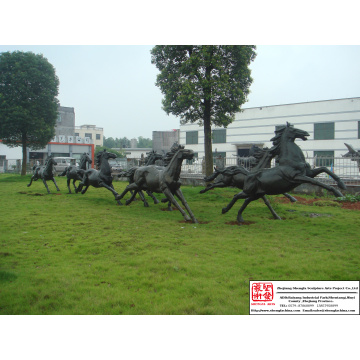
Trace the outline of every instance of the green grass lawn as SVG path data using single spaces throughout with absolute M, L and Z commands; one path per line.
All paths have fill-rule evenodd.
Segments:
M 199 194 L 200 187 L 182 187 L 185 196 L 200 224 L 185 223 L 179 211 L 163 211 L 168 204 L 155 204 L 149 199 L 150 208 L 145 208 L 140 200 L 128 206 L 117 206 L 112 194 L 105 189 L 90 188 L 86 194 L 68 194 L 65 178 L 56 178 L 61 190 L 58 194 L 52 182 L 47 183 L 52 194 L 48 195 L 41 179 L 27 188 L 30 176 L 0 174 L 1 215 L 0 220 L 0 314 L 249 314 L 249 280 L 360 280 L 360 212 L 329 206 L 310 206 L 289 203 L 281 204 L 271 200 L 282 221 L 273 220 L 269 211 L 261 200 L 251 203 L 243 214 L 249 225 L 233 225 L 242 202 L 238 202 L 227 214 L 222 215 L 221 210 L 238 190 L 234 189 L 216 189 L 205 194 Z M 120 192 L 125 188 L 126 183 L 114 182 L 115 189 Z M 323 216 L 309 217 L 314 212 Z

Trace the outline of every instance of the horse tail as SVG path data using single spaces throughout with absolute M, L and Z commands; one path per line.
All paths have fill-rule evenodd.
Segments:
M 129 177 L 129 178 L 133 177 L 135 172 L 137 169 L 137 167 L 133 167 L 125 171 L 121 171 L 119 175 L 117 176 L 122 177 Z
M 63 172 L 58 175 L 59 177 L 62 176 L 66 176 L 67 174 L 68 167 L 66 167 Z

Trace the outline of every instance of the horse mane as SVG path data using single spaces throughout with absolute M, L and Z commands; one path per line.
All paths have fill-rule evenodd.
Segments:
M 106 149 L 102 150 L 104 151 L 99 151 L 96 155 L 95 165 L 96 164 L 98 166 L 102 165 L 101 164 L 102 155 L 106 152 Z
M 176 142 L 172 145 L 172 146 L 169 152 L 166 153 L 163 159 L 164 163 L 164 166 L 167 166 L 170 162 L 171 160 L 177 152 L 178 150 L 186 148 Z

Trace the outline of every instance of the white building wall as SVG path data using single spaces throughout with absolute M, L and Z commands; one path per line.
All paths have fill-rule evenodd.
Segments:
M 4 143 L 0 141 L 0 155 L 2 156 L 6 156 L 6 159 L 22 159 L 22 146 L 11 148 L 3 144 Z
M 272 142 L 269 140 L 274 136 L 275 126 L 280 125 L 284 125 L 288 122 L 296 127 L 309 132 L 310 135 L 307 141 L 296 140 L 301 149 L 310 156 L 313 156 L 314 151 L 334 151 L 335 157 L 343 155 L 348 151 L 343 142 L 351 144 L 355 149 L 360 150 L 360 139 L 358 139 L 358 129 L 360 118 L 360 98 L 350 98 L 348 99 L 331 100 L 292 104 L 261 107 L 244 109 L 243 111 L 236 114 L 233 123 L 229 125 L 226 131 L 226 143 L 220 144 L 213 144 L 213 152 L 226 152 L 227 158 L 237 154 L 237 148 L 249 148 L 254 144 L 260 146 L 272 147 Z M 204 156 L 204 137 L 203 128 L 196 124 L 180 125 L 180 143 L 198 153 L 200 159 Z M 314 123 L 335 122 L 335 139 L 331 140 L 314 140 Z M 198 144 L 186 144 L 186 131 L 198 131 Z

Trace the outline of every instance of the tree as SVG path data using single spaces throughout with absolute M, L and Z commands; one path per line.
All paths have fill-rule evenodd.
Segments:
M 55 73 L 54 68 L 43 55 L 30 52 L 24 52 L 16 51 L 14 52 L 5 52 L 0 54 L 0 137 L 7 146 L 12 147 L 22 146 L 23 161 L 21 174 L 25 176 L 26 172 L 27 155 L 26 148 L 28 147 L 35 150 L 44 148 L 46 145 L 54 136 L 59 103 L 57 99 L 59 83 L 59 80 Z
M 138 142 L 137 147 L 140 148 L 152 148 L 152 140 L 148 138 L 145 138 L 141 136 L 139 137 L 138 138 Z
M 125 158 L 126 156 L 123 150 L 117 151 L 114 150 L 110 148 L 110 149 L 104 146 L 96 146 L 95 151 L 95 156 L 101 151 L 105 150 L 109 152 L 114 153 L 117 157 L 118 158 Z
M 198 124 L 204 126 L 204 143 L 206 170 L 206 174 L 210 175 L 213 171 L 212 143 L 211 125 L 226 127 L 234 120 L 235 113 L 241 110 L 241 105 L 246 102 L 252 80 L 249 65 L 256 58 L 255 46 L 251 45 L 233 46 L 202 45 L 198 46 L 189 45 L 187 46 L 155 46 L 151 51 L 152 58 L 151 62 L 160 70 L 160 74 L 158 74 L 156 84 L 165 96 L 162 102 L 163 108 L 167 114 L 172 114 L 179 116 L 182 124 L 198 122 Z
M 109 148 L 115 148 L 116 146 L 116 142 L 112 137 L 106 138 L 104 135 L 103 143 L 104 147 Z

